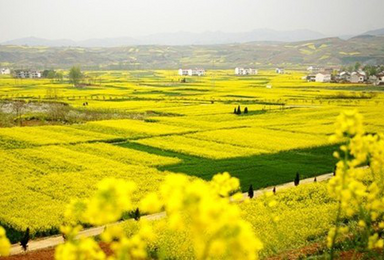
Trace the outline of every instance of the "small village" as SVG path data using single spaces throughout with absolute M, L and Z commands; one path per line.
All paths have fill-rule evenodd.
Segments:
M 347 68 L 325 68 L 310 66 L 307 69 L 307 76 L 304 76 L 302 79 L 308 82 L 333 83 L 342 83 L 365 84 L 380 85 L 384 85 L 384 66 L 370 66 L 370 65 L 362 67 L 362 66 L 358 64 Z M 206 73 L 205 69 L 201 68 L 197 68 L 193 69 L 179 69 L 178 74 L 181 76 L 204 76 Z M 236 76 L 258 75 L 258 69 L 252 68 L 236 67 L 234 70 Z M 280 74 L 286 74 L 285 69 L 279 67 L 275 69 L 275 73 Z
M 357 65 L 346 68 L 336 68 L 332 67 L 328 68 L 324 68 L 313 66 L 309 66 L 307 69 L 307 75 L 302 78 L 304 80 L 308 82 L 331 83 L 348 83 L 359 84 L 384 85 L 384 66 L 364 66 Z M 31 79 L 46 78 L 48 74 L 48 70 L 41 71 L 35 70 L 12 70 L 9 68 L 0 68 L 0 75 L 11 75 L 15 78 L 22 79 Z M 189 68 L 185 69 L 181 68 L 178 71 L 178 75 L 183 76 L 196 76 L 198 77 L 206 75 L 206 70 L 203 68 L 195 68 L 193 69 Z M 236 67 L 234 70 L 234 74 L 238 76 L 256 75 L 258 74 L 258 70 L 254 68 Z M 275 69 L 275 73 L 280 74 L 286 74 L 285 69 L 279 67 Z
M 359 63 L 354 66 L 351 66 L 347 68 L 322 68 L 311 66 L 307 68 L 308 75 L 302 78 L 309 82 L 334 83 L 344 83 L 365 84 L 380 85 L 384 85 L 384 66 L 366 66 L 362 67 Z

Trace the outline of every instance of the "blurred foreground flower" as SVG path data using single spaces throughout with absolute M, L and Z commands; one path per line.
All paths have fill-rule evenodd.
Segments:
M 168 217 L 164 221 L 164 226 L 171 232 L 187 232 L 191 234 L 194 254 L 197 259 L 219 258 L 234 259 L 257 259 L 258 251 L 262 249 L 262 244 L 256 237 L 250 224 L 242 219 L 238 206 L 230 202 L 229 195 L 236 194 L 240 189 L 238 179 L 232 177 L 227 173 L 215 175 L 210 183 L 198 179 L 192 180 L 188 176 L 176 174 L 167 176 L 158 193 L 150 193 L 139 203 L 141 212 L 153 213 L 164 209 Z M 78 223 L 89 223 L 95 225 L 102 225 L 120 219 L 123 213 L 133 208 L 129 199 L 135 185 L 119 180 L 108 179 L 100 183 L 96 195 L 92 198 L 83 202 L 71 202 L 65 215 L 68 220 L 69 225 L 61 229 L 67 238 L 67 242 L 56 249 L 56 259 L 105 259 L 105 255 L 94 241 L 89 238 L 76 240 L 76 235 L 79 229 Z M 129 235 L 118 225 L 108 226 L 100 238 L 104 242 L 110 245 L 113 255 L 107 259 L 147 259 L 151 253 L 149 244 L 156 239 L 156 235 L 150 224 L 144 219 L 140 219 L 138 230 Z

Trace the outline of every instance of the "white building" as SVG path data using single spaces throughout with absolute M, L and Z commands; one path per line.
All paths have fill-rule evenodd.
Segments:
M 22 70 L 21 70 L 17 70 L 16 72 L 15 70 L 15 77 L 18 78 L 41 78 L 41 72 L 39 71 Z
M 316 74 L 316 76 L 315 81 L 317 82 L 321 82 L 323 83 L 327 82 L 331 82 L 331 74 L 325 73 L 320 73 Z
M 378 85 L 384 85 L 384 73 L 380 73 L 377 75 Z
M 309 82 L 315 82 L 316 80 L 316 74 L 310 74 L 302 78 L 305 80 Z
M 11 72 L 9 68 L 1 68 L 0 70 L 0 74 L 3 75 L 9 75 Z
M 236 68 L 235 69 L 235 75 L 256 75 L 258 74 L 258 70 L 257 69 L 247 68 L 242 68 L 238 67 Z
M 285 72 L 283 68 L 276 68 L 275 72 L 279 74 L 284 74 Z
M 30 71 L 30 75 L 29 73 L 30 78 L 41 78 L 41 72 L 39 71 Z
M 351 73 L 350 82 L 353 83 L 364 83 L 366 79 L 366 73 L 361 71 L 357 72 L 353 72 Z
M 337 80 L 343 82 L 350 82 L 351 78 L 351 74 L 349 72 L 345 71 L 342 72 L 337 75 Z
M 205 75 L 205 71 L 204 69 L 200 69 L 196 68 L 197 69 L 179 69 L 178 74 L 181 76 L 203 76 Z

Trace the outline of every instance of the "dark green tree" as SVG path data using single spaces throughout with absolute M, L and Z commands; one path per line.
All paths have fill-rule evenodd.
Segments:
M 20 242 L 20 244 L 24 251 L 26 251 L 28 247 L 28 243 L 30 238 L 30 231 L 29 226 L 26 230 L 25 234 L 24 235 L 21 239 Z
M 70 82 L 75 86 L 78 86 L 80 82 L 83 77 L 83 75 L 79 66 L 74 66 L 70 69 L 69 76 L 68 74 Z
M 248 191 L 248 196 L 249 198 L 253 198 L 254 196 L 254 192 L 252 184 L 251 184 Z
M 296 176 L 294 180 L 294 185 L 297 186 L 299 185 L 300 181 L 300 177 L 299 173 L 296 173 Z
M 365 66 L 363 70 L 365 70 L 363 71 L 367 74 L 368 78 L 369 76 L 373 76 L 377 74 L 377 68 L 376 66 L 368 65 L 366 66 Z
M 41 74 L 42 77 L 45 78 L 47 77 L 50 70 L 44 70 Z
M 240 115 L 241 113 L 241 108 L 239 104 L 237 111 L 237 114 Z
M 248 113 L 248 109 L 249 108 L 245 107 L 244 112 L 245 114 Z
M 360 69 L 361 65 L 359 62 L 356 62 L 354 66 L 354 70 L 357 71 Z
M 139 208 L 137 208 L 134 213 L 134 218 L 136 221 L 140 220 L 141 214 Z
M 54 79 L 56 74 L 56 73 L 54 70 L 50 70 L 46 76 L 46 78 L 50 79 Z
M 55 80 L 59 82 L 62 82 L 63 80 L 63 73 L 61 72 L 56 72 L 55 75 Z

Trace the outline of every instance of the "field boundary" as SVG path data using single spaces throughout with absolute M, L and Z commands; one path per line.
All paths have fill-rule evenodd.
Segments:
M 26 253 L 33 251 L 44 249 L 57 246 L 64 243 L 64 238 L 60 235 L 56 235 L 48 237 L 34 240 L 31 240 L 28 244 L 28 249 L 25 253 L 19 244 L 14 244 L 11 246 L 10 255 L 16 255 Z M 111 226 L 117 225 L 125 221 L 121 221 L 102 226 L 85 229 L 79 232 L 78 237 L 92 237 L 100 235 L 104 231 L 106 227 Z M 261 189 L 254 191 L 254 198 L 260 197 L 266 192 L 271 191 L 275 188 L 276 192 L 294 187 L 294 181 L 282 184 Z M 300 183 L 301 185 L 306 184 L 313 183 L 316 177 L 317 182 L 321 182 L 331 179 L 334 173 L 328 173 L 321 175 L 301 180 Z M 142 218 L 152 221 L 162 219 L 167 215 L 164 211 L 159 213 L 152 214 L 150 215 L 142 216 Z M 241 202 L 248 198 L 248 193 L 243 193 L 243 198 L 239 201 Z

